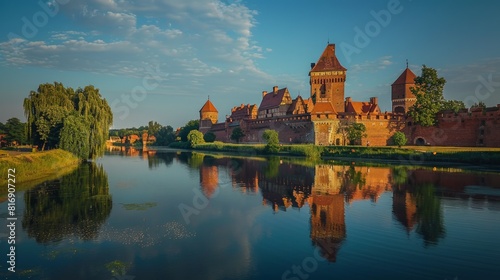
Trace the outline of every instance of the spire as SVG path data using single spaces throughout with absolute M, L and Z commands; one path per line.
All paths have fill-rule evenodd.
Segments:
M 406 67 L 408 70 L 408 59 L 406 59 Z

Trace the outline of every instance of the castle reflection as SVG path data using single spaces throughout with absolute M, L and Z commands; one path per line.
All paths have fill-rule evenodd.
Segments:
M 425 246 L 436 244 L 446 236 L 441 201 L 441 197 L 451 197 L 466 200 L 500 200 L 500 174 L 489 174 L 458 172 L 452 169 L 442 170 L 396 166 L 390 167 L 359 166 L 353 163 L 349 165 L 317 164 L 313 165 L 306 162 L 295 164 L 276 157 L 262 160 L 205 155 L 198 153 L 157 153 L 156 155 L 147 153 L 148 161 L 155 161 L 150 158 L 168 158 L 165 163 L 171 162 L 174 158 L 194 169 L 199 169 L 200 187 L 206 197 L 212 200 L 218 188 L 226 185 L 245 194 L 262 196 L 262 204 L 275 213 L 307 207 L 309 212 L 310 238 L 313 245 L 318 248 L 321 255 L 330 262 L 335 262 L 339 250 L 347 235 L 348 229 L 345 218 L 345 205 L 359 201 L 368 200 L 375 204 L 384 193 L 392 193 L 392 216 L 408 234 L 414 231 L 422 238 Z

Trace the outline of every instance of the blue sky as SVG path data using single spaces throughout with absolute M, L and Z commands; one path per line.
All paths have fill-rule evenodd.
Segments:
M 390 85 L 406 67 L 405 60 L 409 59 L 409 67 L 419 76 L 422 64 L 438 69 L 438 74 L 446 79 L 445 98 L 462 100 L 468 105 L 480 100 L 490 106 L 500 103 L 500 1 L 419 1 L 415 0 L 351 1 L 293 1 L 287 0 L 253 1 L 185 0 L 44 0 L 36 1 L 21 0 L 0 2 L 0 80 L 0 123 L 11 117 L 17 117 L 24 121 L 22 100 L 41 83 L 57 81 L 74 88 L 95 85 L 114 111 L 114 128 L 146 125 L 150 119 L 176 128 L 198 117 L 198 112 L 208 95 L 219 111 L 219 120 L 223 120 L 233 106 L 244 104 L 260 104 L 262 90 L 270 91 L 274 85 L 288 88 L 293 96 L 309 97 L 308 73 L 311 62 L 316 62 L 328 42 L 335 43 L 339 60 L 348 69 L 345 95 L 361 101 L 377 95 L 383 111 L 390 110 Z

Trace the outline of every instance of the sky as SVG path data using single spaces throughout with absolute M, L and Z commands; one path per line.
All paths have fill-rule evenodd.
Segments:
M 345 96 L 357 101 L 367 101 L 371 97 L 378 97 L 382 112 L 391 110 L 391 85 L 408 65 L 416 75 L 420 75 L 422 64 L 433 68 L 447 80 L 444 91 L 445 98 L 464 101 L 466 105 L 482 102 L 491 107 L 500 104 L 500 2 L 492 0 L 476 1 L 358 0 L 281 0 L 253 1 L 189 0 L 19 0 L 0 2 L 0 123 L 14 116 L 25 121 L 22 104 L 24 99 L 41 84 L 59 82 L 75 89 L 93 84 L 112 108 L 114 115 L 113 128 L 140 127 L 151 120 L 176 128 L 199 116 L 199 110 L 209 97 L 219 112 L 219 121 L 223 121 L 233 107 L 242 104 L 260 104 L 263 91 L 271 91 L 273 86 L 288 87 L 292 96 L 309 97 L 309 64 L 316 62 L 328 43 L 336 44 L 337 58 L 347 70 Z

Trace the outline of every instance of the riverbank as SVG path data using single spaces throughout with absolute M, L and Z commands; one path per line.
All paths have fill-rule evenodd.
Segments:
M 12 155 L 8 154 L 0 157 L 0 169 L 3 175 L 0 179 L 0 185 L 7 186 L 8 182 L 7 173 L 7 169 L 15 169 L 15 173 L 9 173 L 15 175 L 15 185 L 17 190 L 25 189 L 49 179 L 58 177 L 73 171 L 80 164 L 80 159 L 69 152 L 58 149 L 41 152 L 29 152 Z M 2 188 L 1 195 L 6 194 L 6 188 Z
M 457 164 L 488 165 L 496 169 L 500 170 L 500 148 L 466 147 L 408 146 L 401 147 L 383 146 L 377 147 L 355 146 L 318 146 L 310 144 L 281 145 L 279 153 L 271 154 L 265 153 L 265 144 L 237 144 L 229 143 L 215 142 L 196 145 L 192 150 L 203 151 L 236 153 L 246 155 L 267 155 L 296 156 L 305 157 L 311 159 L 336 160 L 375 160 L 395 162 L 402 164 L 413 165 L 421 165 L 437 163 L 446 164 Z

